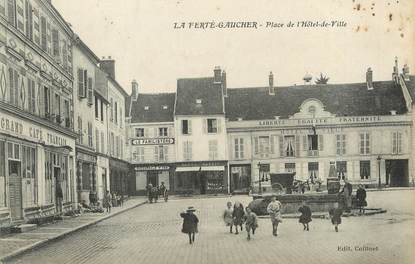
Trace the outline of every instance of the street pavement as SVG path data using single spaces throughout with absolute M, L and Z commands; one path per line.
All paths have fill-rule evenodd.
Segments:
M 368 193 L 368 202 L 370 207 L 381 207 L 388 210 L 388 213 L 369 216 L 343 218 L 338 234 L 334 230 L 329 219 L 312 219 L 309 232 L 304 231 L 296 219 L 285 219 L 280 226 L 278 237 L 273 237 L 269 219 L 259 219 L 259 227 L 254 237 L 247 242 L 245 232 L 238 235 L 230 234 L 220 218 L 227 201 L 241 201 L 246 205 L 250 201 L 249 197 L 241 196 L 214 198 L 186 199 L 171 200 L 167 203 L 146 204 L 103 221 L 95 225 L 11 260 L 7 263 L 123 263 L 185 263 L 227 263 L 249 264 L 258 263 L 409 263 L 414 263 L 415 235 L 415 212 L 414 208 L 415 194 L 413 190 L 401 191 L 375 192 Z M 182 222 L 179 213 L 189 206 L 197 207 L 196 213 L 201 221 L 195 243 L 189 246 L 187 236 L 180 232 Z M 358 251 L 359 247 L 365 251 Z

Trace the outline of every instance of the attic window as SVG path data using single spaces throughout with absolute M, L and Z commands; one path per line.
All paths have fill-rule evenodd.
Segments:
M 167 105 L 163 105 L 162 108 L 163 110 L 167 110 L 168 108 L 168 106 Z
M 144 110 L 148 111 L 149 110 L 149 106 L 144 106 Z
M 200 105 L 201 103 L 202 105 L 202 99 L 196 99 L 196 104 Z

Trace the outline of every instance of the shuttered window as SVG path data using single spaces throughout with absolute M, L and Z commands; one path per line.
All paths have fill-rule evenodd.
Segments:
M 370 134 L 367 132 L 362 132 L 364 133 L 360 133 L 359 138 L 359 146 L 360 154 L 370 154 Z
M 184 141 L 183 144 L 183 155 L 184 160 L 191 160 L 192 158 L 192 142 L 190 141 Z
M 100 138 L 100 134 L 98 129 L 94 130 L 96 131 L 95 135 L 96 141 L 96 145 L 95 147 L 97 152 L 100 152 L 100 144 L 99 140 Z
M 392 153 L 395 154 L 401 154 L 402 152 L 402 133 L 400 132 L 393 132 L 392 135 Z
M 336 135 L 336 154 L 339 155 L 345 155 L 346 153 L 346 135 L 344 134 L 340 134 Z
M 52 32 L 52 46 L 53 56 L 58 57 L 60 56 L 60 46 L 59 35 L 59 31 L 57 29 L 53 29 Z
M 0 0 L 0 15 L 5 16 L 6 16 L 6 3 L 5 1 L 7 0 Z M 0 205 L 1 207 L 1 202 Z
M 13 105 L 17 107 L 19 106 L 19 95 L 20 97 L 19 90 L 19 73 L 15 70 L 13 68 L 9 68 L 9 102 Z
M 26 27 L 26 37 L 30 39 L 31 40 L 33 40 L 33 17 L 32 6 L 29 0 L 26 0 L 25 3 L 25 9 Z
M 16 4 L 15 0 L 8 0 L 8 5 L 7 9 L 8 13 L 8 21 L 12 26 L 16 26 Z
M 93 81 L 91 77 L 89 77 L 88 80 L 88 104 L 90 107 L 93 103 Z
M 209 148 L 209 158 L 210 160 L 214 160 L 218 159 L 218 141 L 216 140 L 209 140 L 208 144 Z
M 80 98 L 84 98 L 86 97 L 87 83 L 88 85 L 87 80 L 84 79 L 87 78 L 87 71 L 82 69 L 78 69 L 78 95 Z
M 43 51 L 47 52 L 47 23 L 46 18 L 42 16 L 40 20 L 41 32 L 41 47 Z
M 28 83 L 28 106 L 29 112 L 33 113 L 34 115 L 36 112 L 36 83 L 32 80 L 29 78 L 27 79 Z
M 92 123 L 90 122 L 88 122 L 88 145 L 89 147 L 93 147 L 93 135 L 92 132 L 93 134 L 92 130 L 93 132 Z
M 235 159 L 244 159 L 244 139 L 242 138 L 235 138 L 234 141 L 234 155 Z

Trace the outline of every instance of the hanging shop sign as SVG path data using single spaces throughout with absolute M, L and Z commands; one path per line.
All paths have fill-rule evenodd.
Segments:
M 174 144 L 175 141 L 174 138 L 148 138 L 144 139 L 133 139 L 131 143 L 133 145 L 165 145 Z

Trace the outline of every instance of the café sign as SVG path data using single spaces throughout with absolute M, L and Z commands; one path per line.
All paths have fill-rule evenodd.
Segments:
M 174 144 L 174 138 L 148 138 L 146 139 L 133 139 L 131 143 L 133 145 L 165 145 Z

